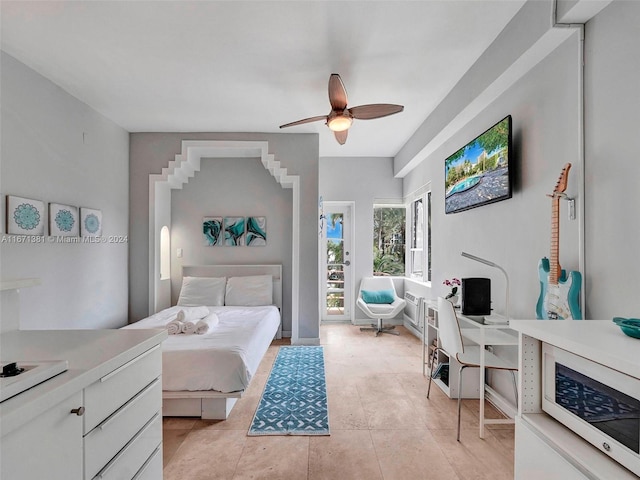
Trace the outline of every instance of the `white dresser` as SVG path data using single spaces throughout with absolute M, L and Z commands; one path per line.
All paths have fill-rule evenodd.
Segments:
M 510 327 L 520 332 L 520 389 L 518 415 L 516 419 L 515 458 L 515 479 L 520 480 L 632 480 L 638 477 L 563 424 L 557 421 L 542 410 L 542 345 L 547 344 L 562 349 L 570 353 L 624 373 L 632 378 L 640 379 L 640 341 L 626 336 L 610 321 L 591 320 L 568 321 L 518 320 L 510 322 Z
M 62 331 L 13 331 L 0 334 L 0 355 L 2 362 L 13 361 L 19 362 L 64 360 L 68 361 L 68 370 L 0 403 L 0 478 L 26 480 L 46 478 L 52 480 L 95 479 L 162 479 L 161 343 L 167 336 L 166 330 L 66 330 Z

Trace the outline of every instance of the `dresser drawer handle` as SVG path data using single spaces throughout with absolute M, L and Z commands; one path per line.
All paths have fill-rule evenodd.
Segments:
M 115 370 L 102 377 L 99 382 L 104 382 L 116 375 L 120 372 L 126 368 L 144 357 L 148 355 L 159 348 L 160 348 L 160 345 L 156 345 L 156 346 L 150 349 L 143 353 L 126 363 L 122 365 Z
M 78 416 L 83 416 L 85 412 L 85 408 L 84 406 L 80 406 L 82 407 L 75 408 L 70 411 L 70 413 L 76 414 Z
M 141 391 L 133 397 L 118 410 L 106 419 L 100 424 L 95 428 L 102 430 L 106 428 L 109 424 L 122 414 L 129 409 L 134 402 L 152 388 L 159 382 L 161 381 L 157 378 Z

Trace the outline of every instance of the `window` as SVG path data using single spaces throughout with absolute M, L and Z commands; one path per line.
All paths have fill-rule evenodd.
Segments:
M 409 276 L 418 280 L 427 282 L 431 282 L 431 192 L 429 191 L 413 200 L 410 205 L 411 212 L 409 222 L 411 231 L 409 244 L 410 254 L 408 260 L 408 266 Z
M 344 294 L 344 265 L 345 260 L 344 213 L 339 213 L 330 213 L 327 215 L 326 250 L 327 284 L 326 293 L 326 311 L 327 315 L 345 315 Z
M 411 205 L 411 224 L 410 265 L 410 276 L 422 279 L 424 270 L 423 266 L 424 224 L 423 198 L 422 197 L 413 201 Z
M 427 191 L 427 209 L 426 213 L 427 217 L 427 256 L 426 261 L 427 259 L 426 271 L 427 275 L 425 280 L 428 282 L 431 282 L 432 276 L 432 263 L 431 240 L 432 236 L 431 223 L 431 191 Z
M 405 244 L 406 210 L 405 206 L 391 205 L 374 205 L 373 259 L 373 271 L 374 275 L 380 275 L 405 276 Z

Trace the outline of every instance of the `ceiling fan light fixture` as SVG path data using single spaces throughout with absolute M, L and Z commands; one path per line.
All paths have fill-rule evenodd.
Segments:
M 388 104 L 370 104 L 355 106 L 357 107 L 347 108 L 347 95 L 342 80 L 338 74 L 331 74 L 328 87 L 329 99 L 331 106 L 331 110 L 328 115 L 311 117 L 279 126 L 283 128 L 323 120 L 329 129 L 333 131 L 336 139 L 340 145 L 344 145 L 347 139 L 348 133 L 348 129 L 352 126 L 353 119 L 366 120 L 380 118 L 395 114 L 403 111 L 404 107 L 402 105 Z
M 340 132 L 349 129 L 352 124 L 352 119 L 350 116 L 342 114 L 343 115 L 338 115 L 334 116 L 328 120 L 327 125 L 332 131 Z

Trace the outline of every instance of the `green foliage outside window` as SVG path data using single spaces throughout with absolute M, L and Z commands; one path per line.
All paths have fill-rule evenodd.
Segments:
M 373 271 L 374 275 L 404 276 L 405 272 L 405 239 L 406 211 L 404 207 L 388 207 L 374 207 L 373 258 Z

